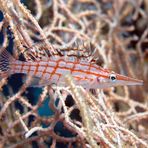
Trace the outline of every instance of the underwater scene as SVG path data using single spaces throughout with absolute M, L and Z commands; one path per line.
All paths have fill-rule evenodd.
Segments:
M 148 148 L 148 0 L 142 0 L 136 1 L 134 0 L 0 0 L 0 148 L 118 148 L 129 148 L 133 147 L 144 148 Z

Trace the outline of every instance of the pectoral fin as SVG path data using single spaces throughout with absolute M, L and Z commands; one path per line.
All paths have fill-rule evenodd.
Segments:
M 50 84 L 49 80 L 38 78 L 40 77 L 32 77 L 31 84 L 30 83 L 29 87 L 43 87 L 49 85 L 50 85 Z M 26 78 L 28 77 L 24 76 L 23 80 L 24 84 L 26 82 Z

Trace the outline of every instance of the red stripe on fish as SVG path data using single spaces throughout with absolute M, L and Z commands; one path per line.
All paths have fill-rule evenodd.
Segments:
M 103 88 L 121 85 L 140 85 L 144 82 L 143 81 L 124 76 L 108 70 L 101 67 L 93 63 L 90 63 L 86 61 L 77 60 L 75 59 L 71 60 L 71 58 L 56 57 L 52 57 L 45 61 L 25 62 L 20 61 L 16 60 L 6 51 L 0 55 L 0 69 L 1 71 L 6 70 L 3 72 L 10 74 L 18 73 L 22 73 L 33 76 L 38 77 L 42 80 L 47 81 L 47 84 L 55 83 L 59 85 L 61 84 L 65 84 L 65 82 L 63 78 L 63 75 L 71 74 L 75 79 L 76 84 L 84 86 L 86 88 Z M 2 67 L 6 64 L 5 63 L 7 64 L 6 68 Z

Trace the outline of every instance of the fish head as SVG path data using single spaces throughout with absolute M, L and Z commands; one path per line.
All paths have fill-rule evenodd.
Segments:
M 98 75 L 94 80 L 91 85 L 92 88 L 100 88 L 100 89 L 112 87 L 119 86 L 137 85 L 143 85 L 143 80 L 140 80 L 126 76 L 113 72 L 107 71 L 104 73 L 103 74 L 103 75 L 98 74 Z

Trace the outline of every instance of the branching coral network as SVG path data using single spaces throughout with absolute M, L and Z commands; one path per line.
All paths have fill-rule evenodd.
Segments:
M 18 147 L 31 147 L 35 143 L 39 147 L 82 147 L 94 148 L 101 147 L 148 147 L 148 97 L 148 62 L 148 0 L 142 0 L 137 1 L 133 0 L 99 0 L 52 0 L 54 1 L 39 0 L 25 1 L 26 3 L 22 3 L 18 0 L 0 0 L 0 8 L 3 18 L 0 24 L 0 28 L 3 39 L 0 50 L 0 53 L 7 48 L 12 40 L 13 42 L 13 56 L 18 59 L 22 56 L 27 61 L 34 61 L 47 58 L 51 56 L 70 56 L 79 59 L 85 59 L 106 68 L 112 69 L 117 72 L 125 74 L 129 76 L 136 77 L 144 80 L 144 86 L 140 86 L 109 88 L 102 90 L 85 90 L 83 87 L 75 85 L 73 78 L 69 75 L 64 77 L 68 87 L 53 86 L 44 86 L 36 104 L 31 103 L 30 98 L 25 94 L 33 78 L 28 77 L 26 81 L 15 94 L 12 90 L 13 86 L 10 85 L 8 78 L 1 78 L 0 85 L 0 147 L 9 147 L 13 148 Z M 49 97 L 49 108 L 53 111 L 53 115 L 47 117 L 39 115 L 38 110 Z M 59 122 L 63 125 L 62 129 L 70 132 L 71 136 L 64 136 L 54 130 Z M 17 101 L 22 105 L 23 111 L 19 111 L 15 104 Z M 4 87 L 8 87 L 8 94 L 5 93 Z M 30 121 L 30 116 L 35 117 Z

